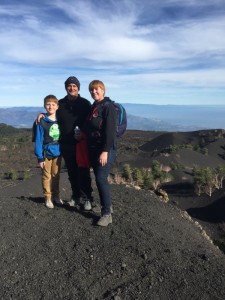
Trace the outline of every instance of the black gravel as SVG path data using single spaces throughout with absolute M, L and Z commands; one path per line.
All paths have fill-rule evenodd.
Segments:
M 146 299 L 160 300 L 169 299 L 196 299 L 203 300 L 224 299 L 225 293 L 225 256 L 204 236 L 199 228 L 182 214 L 175 206 L 161 202 L 153 193 L 137 190 L 120 185 L 111 185 L 114 211 L 113 218 L 113 224 L 105 228 L 96 226 L 98 212 L 84 212 L 78 208 L 56 207 L 52 210 L 45 207 L 43 202 L 39 175 L 34 177 L 15 186 L 4 187 L 0 191 L 1 260 L 0 265 L 0 299 L 47 299 L 113 299 L 117 300 Z M 68 198 L 70 194 L 66 173 L 63 173 L 61 182 L 62 196 Z M 97 203 L 97 193 L 95 193 Z

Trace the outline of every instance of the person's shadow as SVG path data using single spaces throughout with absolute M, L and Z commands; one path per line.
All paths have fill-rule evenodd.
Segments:
M 35 203 L 39 204 L 43 204 L 44 202 L 44 198 L 42 197 L 31 197 L 20 196 L 16 197 L 16 198 L 23 201 L 30 200 L 28 201 L 33 201 Z
M 68 212 L 75 213 L 73 212 L 78 213 L 82 215 L 86 218 L 94 220 L 93 221 L 93 225 L 97 225 L 96 224 L 99 218 L 98 214 L 94 211 L 93 210 L 87 211 L 84 210 L 82 205 L 76 206 L 77 207 L 72 207 L 68 205 L 65 204 L 63 205 L 55 203 L 54 202 L 54 206 L 60 208 L 67 210 Z M 21 196 L 16 198 L 23 201 L 31 201 L 38 204 L 44 205 L 44 198 L 42 197 L 29 197 Z

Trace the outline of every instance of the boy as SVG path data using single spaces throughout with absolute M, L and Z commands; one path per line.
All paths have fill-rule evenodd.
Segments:
M 56 117 L 56 112 L 58 108 L 58 99 L 53 95 L 49 95 L 44 98 L 44 108 L 47 110 L 44 116 L 36 126 L 35 147 L 35 154 L 37 158 L 38 162 L 38 166 L 42 169 L 42 182 L 43 192 L 45 200 L 45 204 L 47 208 L 54 208 L 53 202 L 59 204 L 63 204 L 63 203 L 59 196 L 59 184 L 61 165 L 61 155 L 60 151 L 59 142 L 60 133 L 59 128 Z

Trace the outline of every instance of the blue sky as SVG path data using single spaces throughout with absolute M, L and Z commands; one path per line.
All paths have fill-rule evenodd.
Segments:
M 23 0 L 0 0 L 0 106 L 42 106 L 43 98 L 49 94 L 54 94 L 59 98 L 65 97 L 64 82 L 71 75 L 77 76 L 81 83 L 81 95 L 91 100 L 88 90 L 88 84 L 92 79 L 101 79 L 106 84 L 106 95 L 117 101 L 125 103 L 174 104 L 225 104 L 225 0 L 159 0 L 58 0 L 41 0 L 37 1 Z

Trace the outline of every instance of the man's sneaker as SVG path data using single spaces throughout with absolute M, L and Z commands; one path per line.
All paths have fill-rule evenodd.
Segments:
M 71 207 L 76 207 L 74 206 L 80 205 L 80 198 L 75 198 L 73 195 L 69 201 L 65 201 L 65 199 L 63 202 L 64 204 Z
M 89 200 L 85 200 L 84 205 L 84 210 L 89 211 L 92 209 L 92 206 L 90 201 Z
M 72 197 L 70 201 L 66 201 L 65 204 L 71 207 L 75 207 L 76 206 L 76 202 Z
M 111 215 L 113 212 L 113 208 L 114 207 L 110 206 L 110 211 Z
M 57 204 L 58 205 L 63 205 L 64 203 L 62 199 L 58 198 L 53 198 L 53 202 Z
M 47 199 L 45 203 L 45 206 L 48 208 L 54 208 L 54 206 L 51 200 L 49 199 Z
M 106 227 L 107 226 L 112 223 L 112 218 L 111 214 L 109 215 L 104 215 L 98 220 L 97 225 L 100 226 Z

